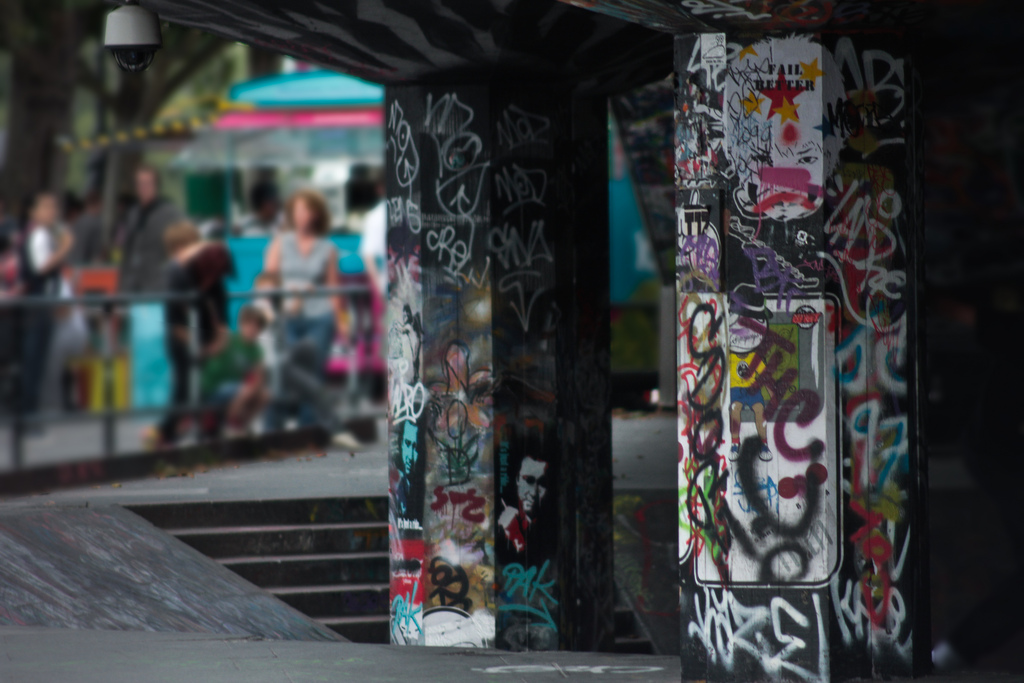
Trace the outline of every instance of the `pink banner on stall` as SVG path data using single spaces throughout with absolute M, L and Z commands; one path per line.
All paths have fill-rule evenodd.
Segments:
M 291 128 L 313 128 L 370 127 L 383 125 L 383 110 L 374 109 L 319 110 L 269 110 L 234 112 L 226 113 L 217 120 L 213 127 L 217 130 L 258 129 L 284 127 Z

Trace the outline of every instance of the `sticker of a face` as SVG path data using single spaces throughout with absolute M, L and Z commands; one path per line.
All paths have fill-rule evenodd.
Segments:
M 729 349 L 732 354 L 746 354 L 760 346 L 764 338 L 765 322 L 752 317 L 730 312 L 729 317 Z
M 417 459 L 417 448 L 418 428 L 416 424 L 408 421 L 403 423 L 402 446 L 401 450 L 404 470 L 407 475 L 411 473 Z
M 745 47 L 731 64 L 726 88 L 728 157 L 737 178 L 736 203 L 740 210 L 752 217 L 764 217 L 785 221 L 808 216 L 822 207 L 824 179 L 834 168 L 838 140 L 825 134 L 822 100 L 829 97 L 826 78 L 836 76 L 834 61 L 828 51 L 806 37 L 765 40 Z
M 729 334 L 729 351 L 734 354 L 747 354 L 760 346 L 764 338 L 767 327 L 767 320 L 765 304 L 765 297 L 748 284 L 739 284 L 730 295 L 728 316 Z
M 532 521 L 536 514 L 540 505 L 547 493 L 547 484 L 545 476 L 547 467 L 546 463 L 528 456 L 523 459 L 517 481 L 517 486 L 521 513 L 528 521 Z
M 404 304 L 402 314 L 402 321 L 393 323 L 389 331 L 389 357 L 399 362 L 393 364 L 392 372 L 398 372 L 404 385 L 413 385 L 420 381 L 419 373 L 420 367 L 419 359 L 422 342 L 422 328 L 419 314 L 413 314 L 410 305 Z

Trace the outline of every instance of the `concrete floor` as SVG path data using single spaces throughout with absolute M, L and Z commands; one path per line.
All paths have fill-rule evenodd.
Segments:
M 494 666 L 540 668 L 493 670 L 486 676 L 495 680 L 539 680 L 598 675 L 600 680 L 680 680 L 677 657 L 631 660 L 564 653 L 549 655 L 512 655 L 508 653 L 470 653 L 453 656 L 448 652 L 375 646 L 253 642 L 191 635 L 0 628 L 0 681 L 106 681 L 133 680 L 208 681 L 407 680 L 409 671 L 417 671 L 416 680 L 464 680 Z M 376 445 L 361 453 L 331 452 L 324 455 L 232 466 L 184 477 L 127 482 L 6 500 L 5 505 L 136 503 L 381 495 L 387 490 L 387 458 L 383 447 Z M 655 563 L 671 576 L 674 563 L 674 527 L 639 529 L 628 526 L 628 505 L 651 505 L 672 508 L 676 471 L 675 418 L 671 415 L 637 414 L 617 417 L 612 424 L 617 523 L 616 573 L 652 547 L 660 559 Z M 953 566 L 947 558 L 963 558 L 958 539 L 968 544 L 973 537 L 933 514 L 945 527 L 931 530 L 942 537 L 941 553 L 933 551 L 933 586 L 939 591 L 935 597 L 936 636 L 977 597 L 964 588 L 973 586 L 979 593 L 991 584 L 992 562 L 983 567 Z M 979 494 L 953 453 L 944 453 L 930 462 L 934 509 L 946 507 L 942 501 L 975 497 Z M 656 590 L 645 596 L 660 614 L 646 621 L 654 641 L 663 640 L 670 651 L 679 619 L 672 616 L 672 593 Z M 988 665 L 993 669 L 1024 671 L 1020 640 Z M 1024 681 L 1024 676 L 977 672 L 935 681 L 993 682 Z M 967 573 L 955 595 L 947 595 L 945 577 L 951 571 Z M 659 668 L 636 673 L 598 667 L 632 665 Z
M 30 468 L 92 460 L 103 456 L 103 424 L 97 419 L 50 424 L 41 435 L 23 438 L 22 459 L 23 467 Z M 115 457 L 135 454 L 143 450 L 141 435 L 143 429 L 155 421 L 151 418 L 134 417 L 120 420 L 115 424 Z M 12 471 L 14 467 L 14 451 L 10 423 L 4 421 L 0 426 L 0 473 Z
M 607 655 L 563 652 L 514 654 L 499 651 L 258 640 L 189 634 L 0 627 L 0 681 L 7 683 L 159 683 L 181 683 L 199 681 L 206 683 L 299 683 L 318 681 L 406 681 L 451 683 L 455 681 L 559 681 L 566 680 L 678 682 L 681 677 L 679 658 L 636 655 Z M 934 683 L 1020 683 L 1020 676 L 984 673 L 922 679 Z
M 255 499 L 263 500 L 344 496 L 386 496 L 388 482 L 386 450 L 378 442 L 359 452 L 329 451 L 323 457 L 307 456 L 218 468 L 195 473 L 193 477 L 176 477 L 142 480 L 60 491 L 45 495 L 16 498 L 7 501 L 19 505 L 51 501 L 62 504 L 93 502 L 126 504 L 210 500 L 225 501 Z M 674 416 L 642 415 L 628 419 L 616 419 L 613 424 L 613 471 L 616 489 L 665 489 L 665 482 L 675 482 L 676 474 Z M 378 433 L 386 434 L 384 425 L 380 425 Z
M 228 683 L 299 683 L 317 681 L 414 681 L 425 683 L 476 680 L 538 681 L 588 677 L 598 681 L 680 681 L 679 658 L 671 657 L 596 655 L 575 653 L 517 654 L 496 651 L 406 647 L 285 641 L 254 641 L 249 639 L 182 634 L 1 627 L 0 632 L 0 680 L 10 683 L 134 683 L 181 682 Z

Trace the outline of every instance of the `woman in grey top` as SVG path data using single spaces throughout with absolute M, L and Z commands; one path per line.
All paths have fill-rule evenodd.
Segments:
M 286 206 L 286 229 L 271 242 L 265 254 L 264 272 L 279 277 L 284 289 L 298 291 L 324 287 L 333 287 L 339 284 L 339 255 L 336 248 L 325 236 L 329 226 L 330 216 L 323 196 L 312 190 L 301 190 L 292 195 Z M 340 310 L 339 297 L 311 296 L 290 298 L 285 304 L 284 337 L 286 348 L 307 339 L 313 344 L 320 358 L 321 368 L 326 363 L 337 331 L 337 314 Z

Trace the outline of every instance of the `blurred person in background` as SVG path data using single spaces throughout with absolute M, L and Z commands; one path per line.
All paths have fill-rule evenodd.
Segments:
M 229 332 L 224 345 L 204 361 L 201 377 L 201 392 L 204 403 L 223 413 L 227 436 L 235 436 L 248 434 L 253 421 L 263 410 L 268 401 L 263 360 L 259 339 L 265 328 L 267 322 L 259 308 L 248 304 L 239 311 L 238 332 Z
M 80 267 L 96 263 L 102 260 L 104 256 L 102 240 L 103 233 L 101 212 L 102 208 L 102 195 L 94 190 L 87 193 L 84 198 L 83 209 L 76 220 L 71 225 L 71 231 L 75 240 L 74 247 L 69 257 L 69 266 Z
M 261 181 L 254 185 L 250 194 L 250 202 L 253 213 L 242 221 L 236 232 L 239 236 L 248 237 L 263 237 L 275 235 L 281 225 L 281 210 L 279 194 L 276 185 L 269 181 Z
M 377 292 L 382 298 L 386 298 L 387 284 L 387 248 L 386 244 L 387 224 L 387 206 L 383 176 L 378 176 L 375 183 L 377 202 L 366 214 L 363 223 L 363 229 L 359 247 L 359 253 L 364 263 L 364 267 L 371 284 L 377 286 Z
M 34 196 L 29 205 L 28 221 L 21 246 L 20 262 L 21 278 L 21 292 L 27 296 L 57 298 L 61 292 L 61 272 L 74 243 L 73 236 L 59 225 L 59 206 L 57 197 L 53 193 L 41 192 Z M 24 326 L 21 374 L 21 408 L 24 414 L 31 415 L 38 412 L 41 392 L 46 372 L 46 364 L 54 329 L 54 309 L 49 307 L 25 308 L 23 314 Z M 29 425 L 29 434 L 41 434 L 43 430 L 39 424 Z
M 274 301 L 270 295 L 253 299 L 252 305 L 258 309 L 264 317 L 265 325 L 259 340 L 265 366 L 273 372 L 278 360 L 278 353 L 276 337 L 274 327 L 277 316 Z M 255 291 L 271 292 L 280 289 L 280 278 L 276 275 L 261 272 L 254 280 L 253 287 Z
M 119 283 L 120 291 L 127 293 L 163 292 L 166 282 L 163 266 L 166 256 L 163 237 L 165 230 L 182 219 L 180 211 L 169 201 L 159 196 L 160 180 L 157 170 L 148 166 L 140 166 L 135 173 L 135 189 L 138 203 L 129 210 L 126 217 L 124 240 L 122 250 Z
M 20 236 L 16 228 L 9 231 L 0 230 L 0 297 L 17 295 L 19 289 L 19 270 L 18 247 L 20 243 Z
M 1021 453 L 1021 437 L 1024 432 L 1024 397 L 1016 390 L 1024 381 L 1024 367 L 1007 359 L 1004 342 L 1024 335 L 1024 263 L 1017 240 L 987 240 L 964 252 L 965 271 L 969 277 L 952 292 L 933 287 L 929 293 L 930 313 L 972 328 L 985 357 L 970 371 L 977 390 L 971 413 L 965 420 L 959 447 L 965 466 L 980 490 L 973 495 L 986 499 L 995 515 L 985 512 L 986 524 L 1001 528 L 1010 542 L 1014 572 L 989 590 L 989 595 L 973 606 L 934 647 L 931 658 L 937 673 L 948 673 L 977 665 L 982 659 L 1000 649 L 1023 631 L 1019 617 L 1024 607 L 1024 516 L 1020 509 L 1017 483 L 1024 475 L 1024 458 Z
M 16 340 L 19 332 L 14 323 L 16 317 L 14 309 L 0 307 L 0 413 L 12 404 L 15 394 L 14 390 L 15 386 L 12 370 L 16 361 L 17 345 Z M 19 266 L 17 245 L 19 238 L 16 228 L 7 230 L 0 228 L 0 300 L 17 296 L 19 289 Z
M 206 240 L 216 240 L 221 241 L 228 237 L 228 229 L 223 215 L 218 214 L 209 216 L 198 222 L 197 226 L 203 239 Z
M 230 253 L 222 243 L 203 241 L 195 225 L 187 221 L 179 221 L 166 228 L 162 241 L 169 260 L 162 272 L 164 279 L 162 288 L 175 295 L 195 295 L 194 299 L 187 301 L 169 301 L 165 306 L 167 354 L 172 368 L 172 390 L 170 411 L 157 426 L 146 430 L 143 441 L 152 447 L 167 447 L 177 442 L 181 423 L 187 416 L 182 409 L 189 404 L 192 395 L 191 372 L 193 361 L 201 363 L 221 352 L 228 340 L 227 315 L 227 293 L 224 280 L 235 271 Z M 189 319 L 194 316 L 197 323 L 197 346 L 193 348 Z
M 304 405 L 315 417 L 314 421 L 332 434 L 332 441 L 338 447 L 353 450 L 361 447 L 359 441 L 347 431 L 344 423 L 337 414 L 333 398 L 322 378 L 323 368 L 318 365 L 318 351 L 308 339 L 282 349 L 277 327 L 276 296 L 268 292 L 281 289 L 279 277 L 263 272 L 254 281 L 254 290 L 269 293 L 253 300 L 252 305 L 262 313 L 267 324 L 258 339 L 263 359 L 269 390 L 268 401 L 265 406 L 263 429 L 266 433 L 284 430 L 286 419 L 295 405 Z
M 19 231 L 19 227 L 17 219 L 13 216 L 7 213 L 5 204 L 0 198 L 0 240 L 10 248 L 14 246 L 15 240 Z M 0 254 L 5 250 L 0 249 Z
M 85 351 L 88 343 L 88 333 L 84 313 L 79 306 L 67 305 L 52 308 L 53 328 L 44 366 L 42 385 L 39 389 L 39 407 L 48 413 L 74 408 L 71 393 L 72 381 L 68 362 Z M 83 247 L 83 235 L 72 227 L 78 224 L 85 210 L 85 204 L 72 191 L 66 190 L 61 198 L 62 208 L 58 223 L 60 232 L 68 232 L 72 237 L 72 246 L 59 272 L 56 297 L 66 299 L 73 297 L 72 278 L 70 268 L 80 265 L 77 254 Z M 86 244 L 85 248 L 91 248 L 92 244 Z M 85 235 L 87 240 L 93 236 Z
M 299 190 L 288 199 L 285 214 L 285 230 L 274 238 L 265 251 L 264 270 L 266 274 L 279 277 L 284 289 L 298 292 L 325 287 L 335 287 L 339 285 L 338 251 L 326 236 L 331 221 L 325 198 L 314 190 Z M 284 347 L 289 348 L 301 342 L 307 343 L 314 353 L 318 379 L 322 377 L 333 343 L 338 332 L 337 318 L 341 315 L 343 304 L 339 296 L 310 296 L 306 297 L 290 297 L 285 301 L 283 323 Z M 302 426 L 311 426 L 318 423 L 313 406 L 304 401 L 299 408 L 299 421 Z
M 114 212 L 108 246 L 110 259 L 115 263 L 121 263 L 128 230 L 127 220 L 130 212 L 137 202 L 134 195 L 130 193 L 119 193 L 115 201 Z
M 62 196 L 61 207 L 61 222 L 66 227 L 72 225 L 77 221 L 84 209 L 84 203 L 72 190 L 66 190 Z
M 74 382 L 70 367 L 71 361 L 85 353 L 89 343 L 89 333 L 84 311 L 80 305 L 69 304 L 52 308 L 54 329 L 47 354 L 46 368 L 40 393 L 40 405 L 47 411 L 73 410 L 77 408 L 73 390 Z M 70 275 L 67 271 L 60 280 L 58 297 L 62 299 L 69 299 L 74 295 Z

